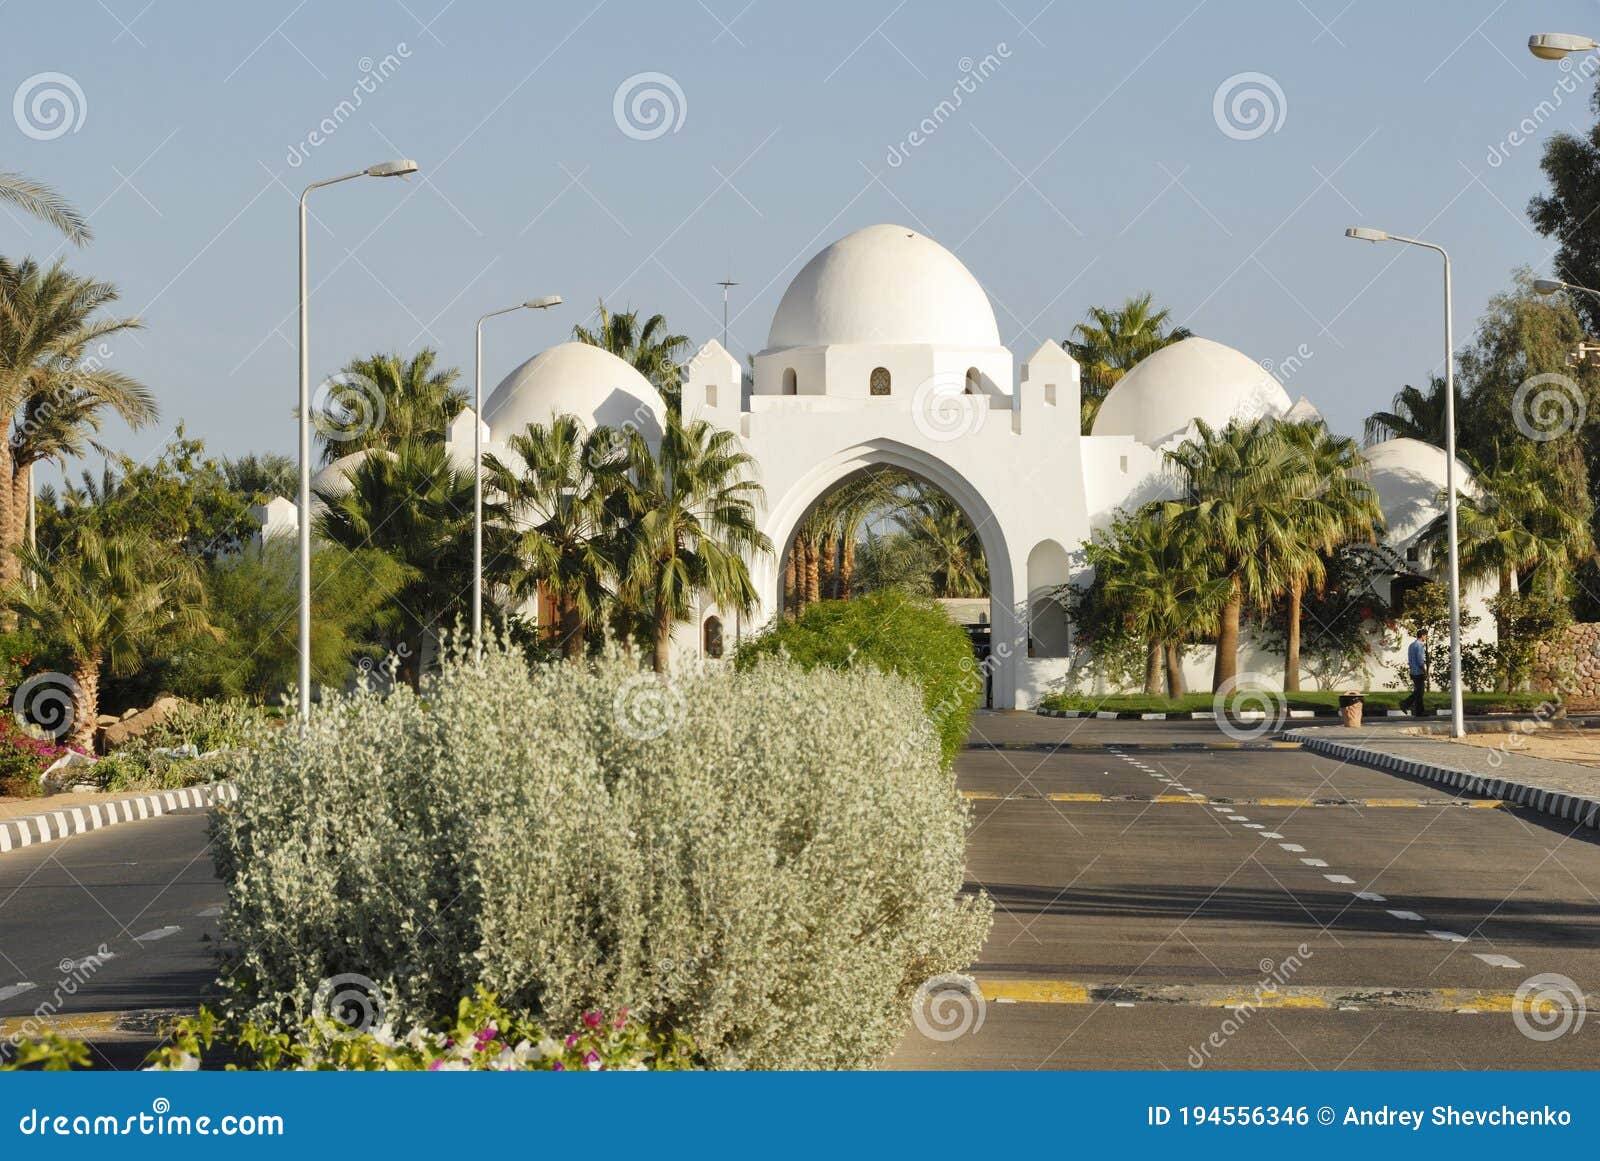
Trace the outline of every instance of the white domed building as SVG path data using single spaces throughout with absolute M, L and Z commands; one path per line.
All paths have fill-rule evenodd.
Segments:
M 963 263 L 933 239 L 899 225 L 873 225 L 826 246 L 798 271 L 780 301 L 749 381 L 735 358 L 716 341 L 705 342 L 683 371 L 683 412 L 735 431 L 758 465 L 765 501 L 761 522 L 777 553 L 749 562 L 762 604 L 752 617 L 725 614 L 708 601 L 674 636 L 674 660 L 706 659 L 767 623 L 782 608 L 785 553 L 807 512 L 840 483 L 877 466 L 900 468 L 942 489 L 969 517 L 981 542 L 990 575 L 991 654 L 988 699 L 997 708 L 1025 708 L 1075 678 L 1071 625 L 1053 594 L 1066 581 L 1086 579 L 1080 549 L 1094 530 L 1149 500 L 1175 493 L 1163 454 L 1194 433 L 1197 418 L 1214 427 L 1262 417 L 1306 419 L 1318 414 L 1308 401 L 1292 402 L 1278 381 L 1247 355 L 1208 338 L 1188 338 L 1151 355 L 1123 378 L 1102 403 L 1090 436 L 1080 434 L 1080 368 L 1059 344 L 1047 341 L 1018 364 L 1001 340 L 988 295 Z M 623 361 L 593 346 L 564 342 L 525 361 L 496 387 L 484 405 L 484 448 L 505 459 L 508 436 L 562 413 L 659 437 L 665 410 L 653 385 Z M 1371 449 L 1374 482 L 1390 524 L 1395 575 L 1426 571 L 1413 541 L 1439 508 L 1443 453 L 1414 441 L 1394 440 Z M 471 466 L 475 418 L 469 410 L 452 423 L 447 443 L 458 464 Z M 1186 665 L 1191 688 L 1208 687 L 1211 650 L 1195 648 Z M 1245 656 L 1240 667 L 1281 671 L 1281 657 Z M 1381 656 L 1369 680 L 1386 685 L 1393 657 Z

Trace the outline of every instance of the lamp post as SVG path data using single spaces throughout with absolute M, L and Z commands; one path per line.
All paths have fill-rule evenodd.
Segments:
M 1438 252 L 1443 258 L 1445 363 L 1446 510 L 1448 537 L 1448 588 L 1450 651 L 1451 732 L 1453 737 L 1465 736 L 1461 668 L 1459 559 L 1456 466 L 1456 436 L 1454 407 L 1452 299 L 1450 257 L 1443 248 L 1433 243 L 1363 227 L 1351 227 L 1344 232 L 1346 237 L 1373 242 L 1387 241 L 1412 245 Z
M 474 437 L 474 496 L 473 563 L 474 574 L 471 618 L 475 661 L 482 661 L 482 598 L 483 594 L 482 493 L 482 341 L 483 325 L 488 319 L 523 309 L 547 309 L 561 304 L 563 300 L 558 294 L 536 298 L 484 314 L 478 319 L 475 335 Z
M 1533 280 L 1532 286 L 1535 292 L 1541 295 L 1550 295 L 1564 291 L 1587 294 L 1600 297 L 1600 291 L 1579 285 L 1559 280 L 1542 278 Z
M 1578 35 L 1561 33 L 1543 33 L 1530 36 L 1528 46 L 1533 55 L 1544 60 L 1559 60 L 1574 52 L 1584 52 L 1596 49 L 1600 44 L 1588 37 Z
M 409 159 L 398 159 L 372 165 L 362 170 L 307 185 L 299 197 L 299 281 L 298 294 L 300 367 L 299 372 L 298 602 L 298 709 L 302 722 L 309 722 L 311 710 L 311 627 L 310 432 L 311 428 L 308 341 L 307 241 L 307 199 L 313 190 L 361 177 L 403 177 L 417 171 L 417 163 Z

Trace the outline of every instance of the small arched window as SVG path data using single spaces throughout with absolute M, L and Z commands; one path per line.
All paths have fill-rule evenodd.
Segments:
M 966 372 L 965 381 L 965 393 L 969 395 L 977 395 L 981 393 L 981 375 L 977 367 L 969 367 Z
M 869 383 L 870 395 L 875 396 L 888 396 L 891 392 L 891 380 L 889 371 L 883 367 L 876 367 L 870 374 Z
M 724 654 L 723 629 L 722 623 L 719 617 L 714 615 L 707 618 L 703 625 L 703 656 L 708 659 L 721 659 Z
M 797 372 L 792 368 L 786 368 L 782 375 L 781 394 L 788 396 L 797 395 Z

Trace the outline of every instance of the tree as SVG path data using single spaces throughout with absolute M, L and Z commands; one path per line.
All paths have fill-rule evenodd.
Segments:
M 568 659 L 581 659 L 588 637 L 606 621 L 614 599 L 614 580 L 618 565 L 618 522 L 627 462 L 624 445 L 617 431 L 602 425 L 588 432 L 576 417 L 561 414 L 546 424 L 534 423 L 507 439 L 508 450 L 520 463 L 515 467 L 492 455 L 485 455 L 485 477 L 503 499 L 517 533 L 516 548 L 528 567 L 521 588 L 537 584 L 559 609 L 560 646 Z
M 1368 480 L 1365 463 L 1354 439 L 1333 435 L 1321 420 L 1277 424 L 1277 433 L 1284 439 L 1290 459 L 1286 469 L 1292 477 L 1282 496 L 1289 516 L 1284 542 L 1267 547 L 1278 559 L 1269 567 L 1283 579 L 1287 602 L 1285 689 L 1292 692 L 1300 689 L 1302 604 L 1307 591 L 1320 591 L 1327 580 L 1326 558 L 1337 548 L 1349 542 L 1374 542 L 1384 519 L 1381 507 Z
M 250 497 L 254 503 L 261 503 L 276 496 L 291 497 L 298 490 L 298 467 L 294 460 L 280 453 L 253 453 L 221 460 L 220 466 L 229 487 L 242 496 Z
M 603 348 L 631 365 L 654 385 L 672 409 L 678 405 L 681 374 L 678 359 L 689 342 L 688 336 L 670 333 L 664 316 L 660 313 L 649 316 L 641 325 L 638 311 L 611 313 L 602 300 L 597 307 L 598 325 L 592 329 L 575 324 L 572 334 L 576 341 Z
M 15 263 L 0 256 L 0 411 L 6 418 L 9 436 L 0 452 L 0 585 L 17 577 L 16 549 L 24 537 L 32 464 L 81 452 L 90 432 L 98 430 L 103 412 L 112 410 L 135 427 L 154 418 L 156 407 L 150 391 L 125 373 L 105 367 L 102 347 L 109 337 L 142 326 L 136 318 L 96 317 L 120 297 L 113 284 L 71 274 L 61 262 L 43 270 L 29 258 Z
M 91 748 L 97 720 L 101 667 L 108 662 L 113 673 L 130 673 L 160 642 L 217 632 L 205 618 L 203 590 L 192 559 L 138 531 L 124 530 L 106 537 L 89 525 L 80 526 L 52 557 L 24 545 L 19 554 L 37 585 L 12 582 L 6 593 L 7 604 L 26 624 L 58 643 L 71 665 L 73 717 L 68 743 L 86 751 Z
M 81 245 L 92 239 L 92 231 L 80 213 L 50 187 L 13 172 L 0 171 L 0 201 L 11 205 L 57 229 L 75 244 Z
M 1391 438 L 1410 438 L 1439 447 L 1445 447 L 1444 397 L 1446 380 L 1440 376 L 1431 376 L 1426 392 L 1407 383 L 1394 397 L 1389 409 L 1371 413 L 1364 423 L 1364 439 L 1370 445 Z M 1457 389 L 1457 403 L 1461 399 Z
M 1546 142 L 1540 164 L 1550 187 L 1547 193 L 1532 197 L 1527 210 L 1536 229 L 1544 236 L 1556 238 L 1558 245 L 1553 264 L 1559 278 L 1581 286 L 1600 288 L 1600 239 L 1594 230 L 1595 214 L 1600 211 L 1600 122 L 1582 138 L 1563 132 L 1553 133 Z M 1575 305 L 1584 319 L 1588 333 L 1600 333 L 1600 303 L 1589 296 L 1581 296 Z M 1600 114 L 1600 89 L 1591 95 L 1591 106 Z
M 758 598 L 745 561 L 750 554 L 772 551 L 770 540 L 758 528 L 756 512 L 764 491 L 753 478 L 754 462 L 734 433 L 703 420 L 685 420 L 671 412 L 658 449 L 653 449 L 638 431 L 628 437 L 629 507 L 620 591 L 621 599 L 649 611 L 654 671 L 665 674 L 670 662 L 670 642 L 673 623 L 691 618 L 695 596 L 705 593 L 724 613 L 753 611 Z
M 1578 561 L 1595 555 L 1595 545 L 1590 526 L 1592 513 L 1584 507 L 1574 508 L 1555 467 L 1543 454 L 1539 445 L 1518 439 L 1504 448 L 1497 447 L 1494 460 L 1475 474 L 1476 492 L 1458 495 L 1458 537 L 1462 575 L 1469 579 L 1495 578 L 1500 602 L 1494 605 L 1497 637 L 1511 638 L 1512 597 L 1519 591 L 1519 582 L 1549 597 L 1566 597 Z M 1441 514 L 1420 535 L 1437 559 L 1442 559 L 1448 537 L 1447 517 Z M 1510 690 L 1514 666 L 1501 666 L 1497 678 L 1501 691 Z
M 379 449 L 393 451 L 403 444 L 444 444 L 448 426 L 469 403 L 466 394 L 455 385 L 460 373 L 456 367 L 436 369 L 437 352 L 426 347 L 406 361 L 400 354 L 378 354 L 350 361 L 330 387 L 324 413 L 315 424 L 325 463 L 360 450 Z
M 1121 308 L 1091 307 L 1087 313 L 1087 321 L 1074 326 L 1072 335 L 1062 343 L 1081 368 L 1082 430 L 1088 435 L 1102 402 L 1112 387 L 1140 361 L 1161 348 L 1193 336 L 1187 327 L 1169 327 L 1170 308 L 1154 309 L 1152 293 L 1127 299 Z
M 1297 478 L 1291 451 L 1271 420 L 1261 419 L 1248 422 L 1233 421 L 1219 431 L 1196 419 L 1196 435 L 1165 455 L 1168 462 L 1180 476 L 1186 504 L 1171 517 L 1204 548 L 1214 574 L 1228 578 L 1229 592 L 1218 617 L 1213 689 L 1220 693 L 1236 678 L 1241 616 L 1245 607 L 1263 608 L 1287 587 L 1282 550 L 1293 541 L 1290 491 Z
M 901 505 L 893 514 L 894 521 L 911 536 L 929 544 L 936 562 L 933 583 L 936 596 L 944 598 L 979 598 L 987 595 L 989 584 L 987 564 L 977 530 L 958 505 L 939 489 L 918 480 L 908 479 Z

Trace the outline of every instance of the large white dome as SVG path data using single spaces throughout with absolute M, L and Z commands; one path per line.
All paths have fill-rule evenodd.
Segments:
M 1364 449 L 1371 484 L 1384 514 L 1387 528 L 1383 539 L 1392 545 L 1404 546 L 1445 509 L 1441 497 L 1445 490 L 1446 454 L 1443 449 L 1411 438 L 1394 438 Z M 1457 459 L 1457 488 L 1461 495 L 1476 495 L 1476 487 L 1470 472 Z
M 767 343 L 768 349 L 846 344 L 931 344 L 970 347 L 997 347 L 1000 343 L 995 317 L 985 291 L 960 260 L 933 240 L 899 225 L 875 225 L 853 232 L 817 253 L 791 281 L 776 310 Z
M 523 430 L 529 423 L 548 423 L 557 413 L 574 415 L 590 428 L 601 424 L 638 430 L 649 438 L 657 438 L 662 430 L 664 404 L 654 386 L 631 365 L 600 347 L 569 341 L 546 350 L 519 365 L 493 391 L 484 404 L 484 422 L 489 426 L 491 438 L 500 441 Z
M 1206 338 L 1192 337 L 1163 348 L 1141 361 L 1111 389 L 1101 406 L 1091 431 L 1094 436 L 1125 435 L 1155 447 L 1182 433 L 1196 417 L 1217 429 L 1236 419 L 1247 421 L 1267 416 L 1278 417 L 1290 412 L 1292 401 L 1276 379 L 1242 352 Z

